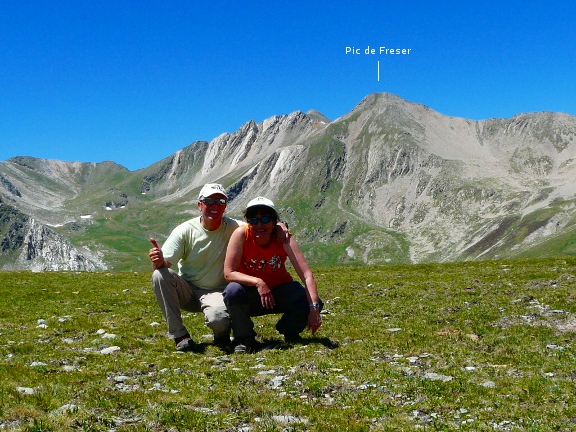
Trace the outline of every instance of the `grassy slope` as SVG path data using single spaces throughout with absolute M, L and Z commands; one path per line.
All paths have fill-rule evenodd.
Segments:
M 423 265 L 313 268 L 326 306 L 324 324 L 315 338 L 306 333 L 304 343 L 292 347 L 282 344 L 274 328 L 275 316 L 256 318 L 257 330 L 267 345 L 260 352 L 243 356 L 227 355 L 210 344 L 209 332 L 199 315 L 187 314 L 184 322 L 203 345 L 200 353 L 177 354 L 165 334 L 165 327 L 149 286 L 149 273 L 0 273 L 0 299 L 5 306 L 0 310 L 0 427 L 16 430 L 97 430 L 136 431 L 185 430 L 296 430 L 327 431 L 356 430 L 520 430 L 571 430 L 576 427 L 575 368 L 576 258 L 478 262 Z M 121 348 L 112 354 L 101 354 L 101 350 L 113 346 Z M 106 339 L 99 329 L 117 337 Z M 39 319 L 45 319 L 46 328 L 38 327 Z M 32 388 L 32 395 L 19 388 Z

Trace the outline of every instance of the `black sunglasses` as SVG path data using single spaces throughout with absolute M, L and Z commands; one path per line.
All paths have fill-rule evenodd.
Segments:
M 206 197 L 201 200 L 201 202 L 205 203 L 207 205 L 211 205 L 215 203 L 219 204 L 220 205 L 225 205 L 227 202 L 227 200 L 223 198 L 216 198 Z
M 251 217 L 247 219 L 247 222 L 252 225 L 257 225 L 259 221 L 260 222 L 263 224 L 266 224 L 272 221 L 273 219 L 271 216 L 265 215 L 259 218 L 257 217 Z

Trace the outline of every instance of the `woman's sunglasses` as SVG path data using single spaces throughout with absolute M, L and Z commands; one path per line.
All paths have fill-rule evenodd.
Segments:
M 263 224 L 266 224 L 272 221 L 273 219 L 271 216 L 265 215 L 259 218 L 257 217 L 251 217 L 247 219 L 247 222 L 252 225 L 257 225 L 259 221 L 260 222 Z

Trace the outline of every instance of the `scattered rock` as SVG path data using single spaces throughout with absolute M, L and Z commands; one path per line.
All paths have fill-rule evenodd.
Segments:
M 435 381 L 440 381 L 447 382 L 451 381 L 454 377 L 439 374 L 431 372 L 429 372 L 424 375 L 425 380 L 426 379 L 427 379 Z
M 553 344 L 549 344 L 545 346 L 547 347 L 545 348 L 552 350 L 562 350 L 566 348 Z
M 115 339 L 117 336 L 115 334 L 105 333 L 101 336 L 104 339 Z
M 310 421 L 308 419 L 300 417 L 289 415 L 276 415 L 271 417 L 273 420 L 279 423 L 287 424 L 298 423 L 306 424 Z
M 112 346 L 101 350 L 100 353 L 103 354 L 111 354 L 115 352 L 120 350 L 120 347 L 116 346 Z
M 57 409 L 59 410 L 56 411 L 67 413 L 73 413 L 77 412 L 79 408 L 78 407 L 76 404 L 69 403 L 64 405 Z
M 125 375 L 121 375 L 113 378 L 115 382 L 120 383 L 122 383 L 130 379 L 131 378 Z
M 270 385 L 272 389 L 277 389 L 282 386 L 283 382 L 286 377 L 287 376 L 281 375 L 275 377 L 271 380 Z

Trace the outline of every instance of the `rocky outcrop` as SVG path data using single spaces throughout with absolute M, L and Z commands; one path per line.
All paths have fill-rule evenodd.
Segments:
M 70 243 L 52 230 L 32 219 L 30 223 L 22 245 L 22 250 L 18 259 L 23 268 L 29 269 L 33 271 L 60 270 L 94 271 L 107 269 L 101 259 L 96 258 L 88 251 L 81 252 Z
M 20 192 L 7 178 L 0 174 L 0 184 L 2 184 L 8 193 L 17 197 L 21 197 L 22 196 Z
M 101 259 L 87 249 L 81 250 L 73 246 L 70 242 L 54 231 L 10 206 L 3 203 L 0 203 L 0 248 L 0 263 L 5 263 L 0 267 L 4 270 L 29 270 L 34 271 L 57 270 L 69 270 L 88 271 L 105 270 L 106 266 Z

